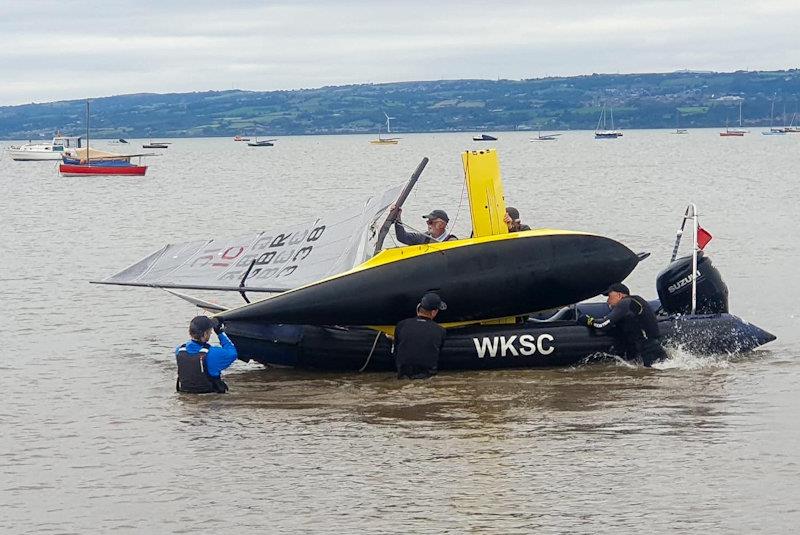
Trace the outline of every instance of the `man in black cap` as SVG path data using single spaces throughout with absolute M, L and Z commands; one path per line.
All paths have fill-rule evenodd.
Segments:
M 532 229 L 529 226 L 521 223 L 519 211 L 513 207 L 506 207 L 506 214 L 504 220 L 508 228 L 508 232 L 516 232 L 530 230 Z
M 176 348 L 175 352 L 178 369 L 178 377 L 176 383 L 176 390 L 180 392 L 195 393 L 225 393 L 228 389 L 228 385 L 221 379 L 221 372 L 232 364 L 237 359 L 237 350 L 224 331 L 224 326 L 221 321 L 204 316 L 197 316 L 190 321 L 189 332 L 191 340 Z M 211 336 L 212 331 L 216 333 L 220 342 L 221 346 L 213 346 L 208 343 Z
M 666 358 L 667 354 L 660 343 L 660 335 L 657 318 L 645 300 L 637 295 L 631 296 L 628 287 L 621 283 L 614 283 L 602 294 L 607 296 L 607 302 L 612 311 L 603 318 L 596 319 L 586 315 L 581 315 L 577 321 L 579 325 L 584 325 L 602 332 L 608 332 L 614 330 L 615 334 L 620 340 L 625 352 L 624 357 L 629 360 L 641 358 L 644 366 L 649 367 L 654 363 Z
M 395 232 L 398 241 L 407 245 L 412 245 L 423 244 L 433 242 L 440 242 L 458 239 L 447 231 L 447 225 L 450 219 L 444 210 L 437 209 L 422 217 L 427 220 L 427 225 L 428 229 L 426 233 L 420 233 L 406 230 L 404 225 L 401 221 L 401 208 L 396 208 Z
M 417 307 L 417 313 L 416 317 L 403 320 L 396 324 L 394 338 L 394 352 L 398 378 L 419 379 L 427 378 L 437 374 L 439 355 L 446 336 L 446 330 L 433 321 L 440 310 L 444 310 L 448 307 L 435 292 L 425 293 Z

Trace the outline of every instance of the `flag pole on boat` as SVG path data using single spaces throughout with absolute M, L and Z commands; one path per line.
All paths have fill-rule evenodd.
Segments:
M 681 226 L 677 231 L 676 238 L 670 262 L 671 263 L 676 260 L 681 238 L 683 234 L 687 220 L 692 220 L 692 235 L 693 239 L 692 250 L 691 303 L 691 314 L 695 314 L 696 310 L 697 292 L 697 276 L 698 252 L 703 249 L 698 246 L 698 227 L 699 227 L 697 210 L 695 203 L 690 203 L 687 207 L 685 211 Z
M 692 282 L 691 305 L 691 313 L 693 316 L 696 312 L 697 294 L 697 268 L 698 258 L 697 258 L 699 249 L 698 246 L 698 223 L 697 210 L 694 203 L 690 203 L 689 207 L 692 211 L 693 233 L 692 260 Z

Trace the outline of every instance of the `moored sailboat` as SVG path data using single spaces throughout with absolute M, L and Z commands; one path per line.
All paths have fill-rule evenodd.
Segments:
M 680 110 L 675 110 L 677 111 L 676 116 L 676 128 L 674 132 L 671 133 L 678 135 L 687 134 L 688 134 L 688 130 L 680 127 L 679 121 L 680 117 Z
M 774 117 L 774 113 L 775 97 L 774 95 L 771 106 L 770 119 L 770 126 L 769 130 L 761 131 L 762 135 L 767 135 L 771 136 L 778 135 L 784 135 L 788 132 L 786 130 L 785 111 L 785 105 L 784 108 L 783 121 L 784 127 L 773 127 Z
M 561 134 L 561 133 L 546 134 L 542 134 L 541 128 L 539 129 L 537 137 L 530 139 L 531 142 L 548 141 L 556 141 Z
M 611 130 L 607 129 L 606 118 L 606 106 L 604 103 L 602 109 L 595 132 L 595 139 L 615 139 L 623 136 L 622 132 L 615 129 L 613 113 L 613 108 L 609 108 L 610 114 Z
M 91 150 L 89 144 L 89 116 L 89 103 L 87 99 L 86 104 L 86 145 L 84 149 L 77 150 L 73 155 L 63 156 L 62 162 L 59 166 L 59 171 L 62 176 L 143 176 L 146 172 L 147 166 L 132 164 L 130 160 L 134 157 L 148 156 L 150 154 L 117 154 Z
M 742 105 L 744 99 L 739 99 L 739 124 L 738 128 L 729 128 L 726 120 L 726 130 L 718 134 L 722 137 L 742 137 L 750 131 L 742 128 Z

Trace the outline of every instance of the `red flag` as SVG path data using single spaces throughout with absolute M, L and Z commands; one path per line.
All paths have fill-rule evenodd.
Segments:
M 703 250 L 706 245 L 711 241 L 712 235 L 707 231 L 701 227 L 698 226 L 697 231 L 697 244 L 700 250 Z

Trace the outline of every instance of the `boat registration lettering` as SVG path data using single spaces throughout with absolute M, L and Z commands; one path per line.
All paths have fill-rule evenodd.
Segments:
M 555 340 L 551 334 L 545 333 L 540 335 L 525 334 L 521 335 L 486 337 L 472 339 L 479 359 L 486 357 L 493 358 L 498 356 L 502 357 L 511 356 L 530 356 L 536 354 L 537 352 L 541 355 L 549 355 L 556 349 L 550 344 Z

